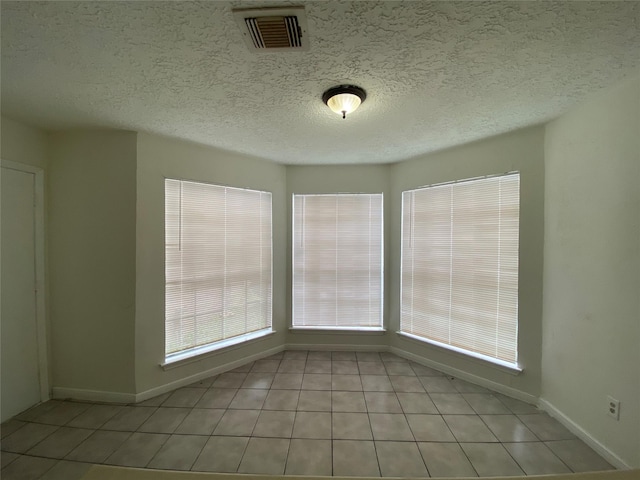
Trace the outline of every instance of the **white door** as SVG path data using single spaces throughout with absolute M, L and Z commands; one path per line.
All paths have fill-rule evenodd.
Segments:
M 38 217 L 36 211 L 36 176 L 36 172 L 24 171 L 12 168 L 7 168 L 4 161 L 1 173 L 1 285 L 0 350 L 1 370 L 1 420 L 4 421 L 38 403 L 42 400 L 40 338 L 44 332 L 39 332 L 38 307 L 36 273 L 37 269 L 36 254 L 36 233 Z

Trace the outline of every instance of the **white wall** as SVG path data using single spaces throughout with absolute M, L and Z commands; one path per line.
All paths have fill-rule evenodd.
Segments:
M 10 119 L 3 116 L 0 120 L 1 132 L 1 159 L 32 165 L 46 170 L 48 162 L 47 151 L 47 133 L 41 130 Z
M 394 332 L 390 339 L 391 346 L 485 380 L 492 382 L 504 392 L 510 393 L 523 392 L 529 395 L 520 397 L 532 401 L 539 395 L 541 378 L 541 323 L 542 301 L 544 173 L 543 140 L 543 127 L 533 127 L 392 165 L 391 192 L 391 239 L 390 280 L 388 284 L 390 299 L 390 331 Z M 520 198 L 519 300 L 519 323 L 518 362 L 525 371 L 516 376 L 488 363 L 394 334 L 399 330 L 401 245 L 401 195 L 402 191 L 426 185 L 486 175 L 516 171 L 520 171 Z
M 253 355 L 276 348 L 283 348 L 286 329 L 286 246 L 287 242 L 286 169 L 281 165 L 184 141 L 140 133 L 138 137 L 136 254 L 136 285 L 135 368 L 137 393 L 161 391 L 162 387 L 223 365 L 244 360 Z M 164 358 L 164 177 L 200 181 L 272 192 L 273 224 L 273 326 L 277 333 L 247 344 L 214 353 L 196 361 L 164 371 L 160 366 Z
M 49 206 L 49 227 L 50 306 L 53 384 L 55 396 L 87 396 L 87 392 L 134 393 L 134 362 L 136 190 L 136 134 L 131 132 L 109 131 L 75 131 L 50 134 L 50 158 L 48 174 Z
M 545 401 L 630 466 L 640 467 L 640 107 L 640 76 L 636 76 L 583 103 L 547 125 L 545 141 L 546 186 L 545 199 L 545 226 L 543 372 L 542 395 Z M 606 416 L 607 394 L 621 401 L 620 422 Z
M 384 217 L 385 230 L 384 234 L 385 256 L 384 270 L 385 274 L 384 282 L 385 288 L 383 307 L 385 326 L 388 322 L 388 302 L 389 256 L 389 230 L 387 226 L 389 219 L 389 193 L 390 165 L 333 165 L 329 166 L 287 166 L 287 173 L 287 307 L 287 325 L 291 325 L 292 305 L 292 277 L 291 272 L 292 246 L 291 242 L 292 222 L 292 194 L 348 193 L 383 193 Z M 388 345 L 388 332 L 360 332 L 355 334 L 346 332 L 330 333 L 290 330 L 286 339 L 287 345 L 301 348 L 305 345 L 318 345 L 318 348 L 336 348 L 383 349 Z

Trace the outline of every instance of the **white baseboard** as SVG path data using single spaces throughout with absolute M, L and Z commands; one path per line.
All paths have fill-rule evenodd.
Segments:
M 492 390 L 533 405 L 537 405 L 538 399 L 536 396 L 527 393 L 502 384 L 497 383 L 487 379 L 469 373 L 451 366 L 434 361 L 426 358 L 403 350 L 396 347 L 389 347 L 391 352 L 399 356 L 413 361 L 417 363 L 440 371 L 469 382 Z
M 299 344 L 285 344 L 285 350 L 298 350 L 321 351 L 351 351 L 374 352 L 384 352 L 389 351 L 389 347 L 386 345 L 360 345 L 338 344 Z
M 105 403 L 116 403 L 123 404 L 134 403 L 136 400 L 136 395 L 132 393 L 113 392 L 61 387 L 52 387 L 52 399 L 67 399 Z
M 227 363 L 205 371 L 183 378 L 174 381 L 142 392 L 135 395 L 135 402 L 137 403 L 194 383 L 207 378 L 232 370 L 245 364 L 254 361 L 267 357 L 285 350 L 284 346 L 279 346 L 259 353 L 245 357 L 239 360 Z
M 589 433 L 576 423 L 569 417 L 548 401 L 540 397 L 539 402 L 539 407 L 544 411 L 557 420 L 571 432 L 584 442 L 617 469 L 627 470 L 632 469 L 622 459 L 593 437 Z

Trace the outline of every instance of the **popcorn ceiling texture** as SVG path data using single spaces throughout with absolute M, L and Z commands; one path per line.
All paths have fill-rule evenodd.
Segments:
M 103 127 L 143 131 L 181 138 L 289 164 L 387 163 L 554 119 L 582 97 L 635 72 L 640 66 L 640 2 L 523 2 L 333 1 L 289 2 L 2 2 L 2 114 L 48 129 Z M 306 52 L 250 52 L 231 13 L 232 7 L 305 5 L 311 49 Z M 324 90 L 341 83 L 354 83 L 367 90 L 368 98 L 357 111 L 343 120 L 320 101 Z

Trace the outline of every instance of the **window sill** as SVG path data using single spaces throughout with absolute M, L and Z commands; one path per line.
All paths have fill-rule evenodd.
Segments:
M 184 365 L 202 360 L 208 357 L 213 356 L 222 352 L 232 350 L 261 339 L 277 332 L 269 328 L 243 335 L 235 337 L 211 344 L 186 351 L 176 353 L 166 357 L 164 362 L 159 365 L 165 370 L 169 370 Z
M 326 327 L 317 327 L 319 326 L 307 327 L 296 326 L 288 328 L 291 333 L 310 334 L 347 334 L 382 335 L 386 333 L 386 329 L 379 327 L 338 327 L 334 326 Z
M 522 367 L 518 365 L 510 364 L 506 362 L 479 354 L 474 353 L 427 339 L 401 331 L 395 332 L 400 336 L 401 336 L 417 343 L 424 344 L 438 348 L 450 354 L 463 356 L 468 359 L 513 375 L 519 375 L 524 371 Z

